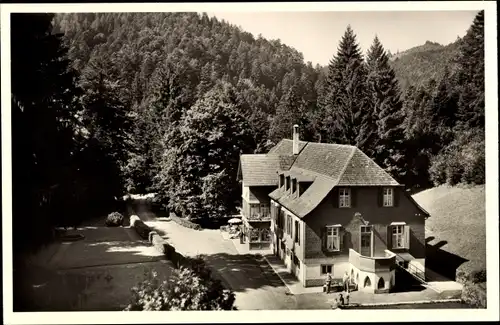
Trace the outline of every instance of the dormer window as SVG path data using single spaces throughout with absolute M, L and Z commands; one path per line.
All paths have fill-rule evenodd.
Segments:
M 296 179 L 292 179 L 292 194 L 296 192 L 297 190 L 297 181 Z
M 288 175 L 286 178 L 286 185 L 285 189 L 287 192 L 290 188 L 290 178 Z
M 279 186 L 280 188 L 284 186 L 285 185 L 284 182 L 284 176 L 285 175 L 281 174 L 279 176 Z

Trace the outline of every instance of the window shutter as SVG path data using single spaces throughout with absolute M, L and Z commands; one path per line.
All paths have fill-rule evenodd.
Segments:
M 350 203 L 351 207 L 356 207 L 357 201 L 357 189 L 353 187 L 349 189 L 350 193 Z
M 383 205 L 383 188 L 381 187 L 379 187 L 377 191 L 377 197 L 378 207 L 382 207 Z
M 340 235 L 339 242 L 339 250 L 342 251 L 343 251 L 344 247 L 346 247 L 345 242 L 347 236 L 344 235 L 346 235 L 346 231 L 344 227 L 341 227 L 339 230 L 339 237 Z
M 392 246 L 392 226 L 388 226 L 387 229 L 387 247 L 390 251 L 393 247 Z
M 393 203 L 394 207 L 397 207 L 399 204 L 399 195 L 400 189 L 399 187 L 395 187 L 394 189 L 393 187 L 393 198 L 394 202 Z
M 338 208 L 339 206 L 339 191 L 337 187 L 336 186 L 333 190 L 333 206 L 334 208 Z
M 296 224 L 297 228 L 296 229 L 297 235 L 296 233 L 297 239 L 297 243 L 300 245 L 301 240 L 300 235 L 300 224 L 298 221 Z
M 406 225 L 404 227 L 404 247 L 407 249 L 409 249 L 410 241 L 410 226 Z
M 321 232 L 321 246 L 323 250 L 326 246 L 326 226 L 323 226 Z

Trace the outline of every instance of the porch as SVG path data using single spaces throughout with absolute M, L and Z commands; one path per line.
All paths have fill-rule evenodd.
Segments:
M 388 293 L 394 287 L 395 282 L 396 255 L 389 250 L 385 250 L 385 256 L 373 257 L 363 255 L 352 249 L 349 249 L 349 258 L 350 270 L 349 274 L 350 278 L 357 286 L 359 291 L 374 293 Z
M 262 249 L 269 249 L 271 244 L 270 221 L 250 221 L 243 218 L 242 233 L 242 243 L 248 244 L 249 250 Z

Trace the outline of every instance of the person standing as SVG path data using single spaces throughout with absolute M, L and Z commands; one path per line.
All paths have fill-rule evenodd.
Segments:
M 340 306 L 344 306 L 344 299 L 342 293 L 341 294 L 340 292 L 339 297 Z
M 343 286 L 345 291 L 348 292 L 349 288 L 349 275 L 347 271 L 346 271 L 343 277 Z
M 325 280 L 326 290 L 327 295 L 330 291 L 331 286 L 332 278 L 330 273 L 327 273 L 326 282 Z

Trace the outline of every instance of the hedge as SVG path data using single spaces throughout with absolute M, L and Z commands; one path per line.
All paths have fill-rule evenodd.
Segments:
M 187 228 L 198 230 L 201 230 L 201 226 L 186 219 L 178 217 L 174 212 L 170 213 L 170 219 L 177 223 L 178 224 Z

